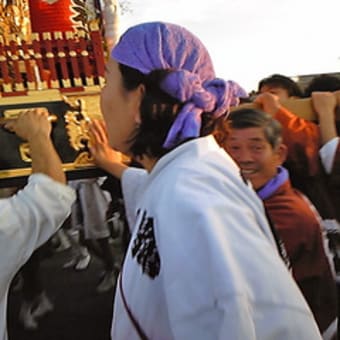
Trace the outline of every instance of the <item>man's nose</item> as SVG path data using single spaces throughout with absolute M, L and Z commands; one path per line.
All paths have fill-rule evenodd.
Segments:
M 237 158 L 238 161 L 243 163 L 246 162 L 246 163 L 254 161 L 252 155 L 250 151 L 246 149 L 240 149 Z

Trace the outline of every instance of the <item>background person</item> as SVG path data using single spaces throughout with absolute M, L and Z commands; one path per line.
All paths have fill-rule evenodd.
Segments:
M 323 231 L 319 215 L 316 214 L 316 210 L 302 193 L 292 187 L 290 181 L 288 172 L 282 165 L 286 158 L 287 148 L 282 142 L 281 129 L 280 123 L 267 114 L 259 110 L 249 109 L 240 109 L 231 113 L 225 122 L 225 141 L 224 146 L 227 151 L 240 167 L 242 175 L 251 182 L 264 204 L 270 218 L 274 224 L 283 242 L 288 254 L 294 277 L 313 312 L 321 332 L 327 332 L 329 326 L 333 327 L 333 333 L 336 333 L 337 303 L 337 298 L 335 280 L 331 267 L 333 264 L 327 256 L 324 248 Z

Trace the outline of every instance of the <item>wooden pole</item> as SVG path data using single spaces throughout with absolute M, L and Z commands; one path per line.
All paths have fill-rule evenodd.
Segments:
M 314 121 L 318 121 L 318 117 L 313 107 L 312 100 L 311 98 L 303 98 L 301 99 L 289 99 L 281 102 L 281 105 L 285 108 L 299 117 L 307 120 Z M 245 103 L 235 107 L 231 108 L 231 112 L 236 110 L 246 108 L 251 108 L 260 109 L 262 108 L 254 103 Z M 336 113 L 336 120 L 340 122 L 340 110 L 338 109 Z M 340 108 L 340 101 L 338 104 L 338 108 Z
M 15 91 L 24 91 L 23 80 L 20 70 L 19 63 L 20 56 L 19 56 L 17 43 L 16 38 L 17 37 L 13 34 L 10 35 L 9 51 L 10 59 L 12 60 L 13 70 L 14 81 L 15 87 Z
M 68 31 L 69 32 L 65 32 L 65 34 L 67 45 L 69 49 L 68 53 L 70 58 L 73 74 L 73 80 L 75 87 L 81 87 L 83 86 L 82 79 L 81 79 L 79 67 L 77 55 L 77 50 L 76 41 L 74 36 L 74 32 Z
M 50 73 L 50 78 L 51 88 L 55 89 L 59 88 L 59 83 L 56 68 L 56 60 L 55 56 L 53 52 L 52 43 L 52 37 L 51 32 L 43 32 L 42 35 L 44 45 L 46 50 L 46 54 L 45 55 L 47 60 L 48 66 Z
M 85 33 L 84 31 L 78 31 L 79 45 L 81 51 L 80 52 L 83 69 L 83 70 L 85 77 L 85 81 L 87 86 L 92 86 L 94 85 L 94 81 L 89 60 L 89 53 L 87 49 L 87 43 Z
M 24 36 L 21 41 L 21 44 L 23 53 L 23 57 L 25 65 L 26 70 L 27 84 L 28 90 L 35 90 L 36 88 L 35 80 L 32 62 L 28 44 Z
M 2 37 L 0 35 L 0 68 L 2 75 L 3 80 L 3 84 L 2 84 L 4 92 L 12 92 L 12 80 L 9 74 L 7 56 L 4 44 L 6 44 L 5 43 Z
M 71 83 L 69 75 L 68 68 L 66 60 L 66 55 L 63 36 L 61 32 L 55 31 L 57 32 L 54 32 L 54 39 L 56 40 L 57 48 L 58 52 L 57 53 L 58 59 L 60 63 L 61 69 L 62 77 L 61 81 L 64 88 L 69 88 L 71 87 Z
M 44 68 L 41 51 L 41 48 L 40 37 L 38 33 L 32 33 L 32 45 L 34 53 L 34 58 L 36 62 L 36 66 L 34 68 L 35 75 L 37 86 L 37 90 L 41 90 L 46 89 L 48 88 L 47 81 L 41 79 L 41 74 Z
M 96 71 L 98 79 L 99 86 L 103 86 L 105 82 L 105 59 L 103 50 L 103 46 L 98 26 L 92 31 L 90 31 L 90 38 L 92 42 L 94 57 L 95 61 Z

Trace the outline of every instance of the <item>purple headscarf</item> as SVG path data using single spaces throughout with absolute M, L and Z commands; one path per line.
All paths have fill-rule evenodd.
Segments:
M 181 110 L 169 131 L 163 146 L 167 148 L 171 148 L 185 139 L 199 136 L 201 125 L 201 113 L 206 112 L 211 112 L 213 116 L 217 118 L 228 110 L 230 106 L 237 105 L 239 97 L 248 97 L 247 93 L 235 82 L 215 78 L 215 74 L 209 53 L 199 39 L 183 27 L 169 23 L 157 22 L 151 22 L 134 26 L 125 32 L 111 52 L 111 57 L 118 62 L 147 74 L 154 70 L 161 69 L 169 69 L 173 70 L 161 83 L 162 90 L 185 104 Z

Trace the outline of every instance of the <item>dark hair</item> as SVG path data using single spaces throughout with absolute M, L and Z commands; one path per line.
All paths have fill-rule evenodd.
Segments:
M 310 97 L 312 92 L 318 91 L 325 92 L 329 91 L 331 92 L 335 91 L 340 90 L 340 80 L 338 77 L 330 75 L 325 74 L 323 75 L 317 76 L 312 79 L 309 84 L 306 88 L 304 93 L 306 97 Z
M 247 108 L 242 109 L 237 109 L 233 111 L 228 115 L 226 119 L 218 122 L 218 127 L 215 133 L 215 137 L 217 141 L 221 146 L 225 147 L 226 139 L 230 130 L 235 129 L 243 129 L 247 128 L 256 127 L 262 128 L 266 139 L 273 148 L 274 148 L 282 142 L 282 127 L 280 123 L 269 114 L 257 109 Z
M 164 148 L 163 144 L 172 125 L 184 103 L 179 102 L 177 99 L 164 92 L 160 87 L 161 82 L 172 69 L 163 69 L 155 70 L 146 75 L 137 70 L 119 63 L 119 67 L 123 80 L 123 85 L 126 90 L 134 90 L 139 84 L 144 84 L 146 91 L 140 107 L 141 123 L 136 132 L 130 141 L 132 143 L 130 150 L 133 156 L 137 156 L 148 155 L 148 156 L 158 158 L 170 151 Z M 212 132 L 214 125 L 209 115 L 203 114 L 202 120 L 201 137 Z M 182 141 L 180 144 L 186 141 Z
M 289 97 L 295 96 L 296 97 L 302 97 L 303 95 L 302 91 L 297 83 L 290 78 L 279 74 L 274 74 L 270 76 L 261 80 L 258 85 L 258 90 L 260 93 L 262 86 L 267 86 L 285 89 L 287 92 Z

